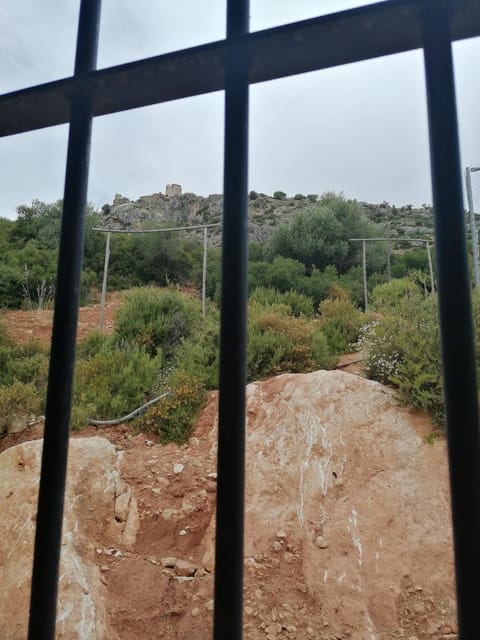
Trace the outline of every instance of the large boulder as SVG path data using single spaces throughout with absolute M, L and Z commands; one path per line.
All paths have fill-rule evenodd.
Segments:
M 119 455 L 113 445 L 103 438 L 72 439 L 70 447 L 61 558 L 57 620 L 57 638 L 64 640 L 91 640 L 104 638 L 108 624 L 103 598 L 104 585 L 101 578 L 101 573 L 95 562 L 96 551 L 117 546 L 128 548 L 134 544 L 138 523 L 136 502 L 119 472 Z M 2 506 L 0 525 L 0 636 L 3 640 L 24 640 L 27 635 L 28 612 L 42 440 L 20 444 L 7 450 L 0 455 L 0 502 Z

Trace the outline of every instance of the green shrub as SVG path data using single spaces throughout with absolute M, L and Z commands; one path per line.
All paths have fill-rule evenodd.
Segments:
M 422 298 L 419 288 L 415 282 L 409 278 L 398 278 L 377 286 L 373 290 L 371 296 L 371 303 L 372 309 L 385 313 L 396 309 L 403 305 L 407 301 L 414 305 L 420 302 Z
M 85 359 L 95 357 L 109 339 L 97 329 L 91 332 L 84 338 L 78 342 L 76 352 L 77 359 Z
M 316 322 L 305 318 L 291 316 L 287 306 L 279 306 L 266 309 L 252 302 L 249 307 L 248 346 L 247 354 L 248 360 L 248 380 L 252 381 L 285 372 L 306 372 L 321 368 L 331 368 L 334 363 L 331 355 L 326 348 L 326 340 Z
M 205 401 L 205 392 L 201 381 L 194 376 L 182 371 L 175 371 L 168 380 L 168 386 L 171 391 L 170 395 L 163 399 L 157 404 L 148 409 L 137 421 L 139 428 L 152 432 L 158 435 L 161 443 L 176 442 L 180 444 L 187 441 L 195 422 L 198 413 Z
M 273 197 L 274 199 L 283 200 L 285 199 L 287 195 L 285 192 L 281 191 L 276 191 L 273 193 Z
M 339 288 L 333 291 L 336 297 L 329 297 L 320 303 L 319 310 L 321 315 L 320 320 L 320 325 L 325 335 L 329 349 L 332 353 L 337 354 L 347 353 L 352 350 L 359 336 L 360 329 L 365 323 L 365 319 L 361 311 L 355 307 L 345 292 Z
M 312 318 L 314 314 L 313 300 L 309 297 L 305 295 L 292 290 L 282 293 L 273 288 L 257 287 L 250 296 L 250 302 L 255 302 L 258 306 L 268 307 L 280 305 L 284 305 L 288 308 L 289 314 L 298 317 L 302 317 Z
M 195 333 L 183 342 L 178 348 L 175 354 L 174 361 L 174 366 L 176 370 L 185 372 L 193 378 L 197 379 L 208 389 L 214 389 L 218 387 L 219 345 L 219 315 L 216 313 L 206 317 Z
M 201 312 L 199 302 L 190 299 L 173 289 L 142 288 L 131 291 L 125 298 L 125 303 L 117 312 L 115 329 L 113 338 L 116 344 L 123 344 L 134 343 L 143 348 L 152 356 L 162 352 L 167 359 L 172 357 L 176 347 L 191 334 L 193 330 L 201 321 Z
M 13 418 L 17 416 L 28 416 L 31 414 L 38 415 L 43 411 L 44 403 L 44 399 L 36 387 L 33 383 L 24 383 L 16 379 L 10 386 L 0 386 L 0 434 L 5 433 Z
M 94 357 L 77 361 L 74 392 L 74 410 L 72 420 L 72 428 L 83 426 L 80 417 L 85 418 L 85 409 L 91 414 L 87 417 L 102 419 L 114 419 L 126 414 L 140 406 L 145 402 L 146 396 L 158 382 L 158 375 L 161 363 L 161 357 L 152 358 L 141 348 L 136 345 L 128 344 L 122 348 L 116 347 L 107 342 Z
M 16 379 L 24 384 L 33 383 L 39 392 L 45 391 L 48 371 L 48 354 L 46 349 L 39 344 L 34 342 L 28 343 L 24 346 L 16 345 L 7 338 L 9 337 L 0 338 L 0 384 L 7 386 L 13 384 Z
M 444 419 L 439 328 L 436 296 L 430 296 L 414 305 L 406 301 L 396 306 L 394 312 L 381 317 L 365 329 L 358 343 L 364 355 L 364 366 L 369 376 L 383 383 L 391 383 L 397 387 L 401 399 L 410 405 L 430 413 L 434 422 L 440 425 Z

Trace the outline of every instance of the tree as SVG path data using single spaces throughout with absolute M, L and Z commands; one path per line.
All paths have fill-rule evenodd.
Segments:
M 317 204 L 297 214 L 291 222 L 278 226 L 274 231 L 268 244 L 268 253 L 271 257 L 278 255 L 300 261 L 310 270 L 315 266 L 322 271 L 329 265 L 335 266 L 339 273 L 344 273 L 360 261 L 361 245 L 349 242 L 350 237 L 372 237 L 377 229 L 368 222 L 358 204 L 346 201 L 343 197 L 329 193 L 323 196 Z

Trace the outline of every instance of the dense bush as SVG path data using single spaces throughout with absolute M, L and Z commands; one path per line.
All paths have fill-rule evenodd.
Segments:
M 16 379 L 12 384 L 8 386 L 0 385 L 0 435 L 4 434 L 7 430 L 9 425 L 15 417 L 34 415 L 39 415 L 43 410 L 44 400 L 34 383 L 24 383 Z
M 105 342 L 94 356 L 77 361 L 74 394 L 74 408 L 72 422 L 73 427 L 86 426 L 86 418 L 113 419 L 125 415 L 143 404 L 148 394 L 157 383 L 161 362 L 161 356 L 152 358 L 141 348 L 133 344 L 126 345 L 122 348 L 114 346 L 111 342 Z
M 249 300 L 261 306 L 268 307 L 283 305 L 287 308 L 290 315 L 297 317 L 302 316 L 308 318 L 313 318 L 314 312 L 314 307 L 312 299 L 305 295 L 292 290 L 282 293 L 275 289 L 271 288 L 257 287 L 251 294 Z
M 328 347 L 331 353 L 336 354 L 347 353 L 352 350 L 359 336 L 360 330 L 365 323 L 365 319 L 361 311 L 357 308 L 353 304 L 346 293 L 342 289 L 338 288 L 332 291 L 333 296 L 324 300 L 319 307 L 320 315 L 320 325 L 327 341 Z
M 139 418 L 137 423 L 140 428 L 157 434 L 163 444 L 173 441 L 179 443 L 185 442 L 189 436 L 199 411 L 205 402 L 205 392 L 201 381 L 193 375 L 182 371 L 174 371 L 167 381 L 167 385 L 170 390 L 170 395 L 148 409 L 146 413 Z
M 171 358 L 177 346 L 191 334 L 193 330 L 201 321 L 201 309 L 198 301 L 192 300 L 173 289 L 167 289 L 159 290 L 152 287 L 133 290 L 126 295 L 124 304 L 117 313 L 114 337 L 115 343 L 120 345 L 134 343 L 143 348 L 152 356 L 162 352 L 167 359 Z
M 305 318 L 290 316 L 288 307 L 284 305 L 268 308 L 252 303 L 249 308 L 248 343 L 247 355 L 248 359 L 248 380 L 252 381 L 285 372 L 306 372 L 321 368 L 331 368 L 334 363 L 334 359 L 328 350 L 327 341 L 318 324 Z
M 364 329 L 357 346 L 363 351 L 365 369 L 370 377 L 384 383 L 391 383 L 397 387 L 401 398 L 407 403 L 417 408 L 430 412 L 435 423 L 441 424 L 444 419 L 442 388 L 439 328 L 436 296 L 431 295 L 424 299 L 417 294 L 412 304 L 411 292 L 407 287 L 394 305 L 389 297 L 385 307 L 381 309 L 382 315 Z

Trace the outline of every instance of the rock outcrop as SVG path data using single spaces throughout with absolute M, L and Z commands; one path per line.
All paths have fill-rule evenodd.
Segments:
M 166 187 L 166 192 L 143 196 L 134 202 L 116 193 L 113 204 L 103 206 L 103 226 L 114 229 L 138 229 L 163 225 L 180 226 L 189 226 L 220 223 L 222 218 L 223 204 L 223 195 L 215 194 L 204 197 L 190 193 L 182 193 L 182 186 L 173 184 Z M 317 200 L 316 195 L 275 198 L 262 193 L 251 192 L 249 200 L 249 237 L 251 241 L 262 243 L 267 239 L 276 225 L 290 221 L 295 214 L 309 207 L 314 206 Z M 390 237 L 421 234 L 431 235 L 433 222 L 431 209 L 427 206 L 416 210 L 410 206 L 397 208 L 386 203 L 374 204 L 359 202 L 367 218 L 372 222 L 386 226 Z M 209 229 L 209 243 L 213 245 L 221 244 L 221 230 L 219 226 Z M 201 238 L 201 231 L 189 232 Z
M 101 573 L 95 562 L 96 549 L 109 548 L 113 554 L 116 547 L 130 548 L 134 545 L 139 523 L 136 502 L 119 471 L 119 455 L 112 444 L 103 438 L 72 439 L 70 449 L 61 559 L 57 621 L 57 638 L 64 640 L 92 640 L 106 637 L 108 624 Z M 0 521 L 0 637 L 4 640 L 24 640 L 27 636 L 27 629 L 33 547 L 42 441 L 22 443 L 0 454 L 0 499 L 2 506 L 2 517 Z M 121 502 L 121 512 L 116 506 Z
M 244 632 L 245 640 L 392 640 L 396 639 L 455 640 L 456 634 L 453 561 L 446 451 L 442 438 L 427 444 L 428 420 L 399 405 L 391 389 L 348 373 L 322 371 L 303 375 L 285 375 L 247 386 L 248 414 L 245 553 Z M 216 485 L 216 393 L 212 395 L 187 446 L 158 446 L 141 435 L 132 438 L 126 426 L 103 431 L 124 451 L 119 472 L 126 484 L 118 483 L 117 452 L 100 438 L 73 441 L 72 452 L 78 451 L 78 463 L 71 465 L 64 540 L 73 561 L 64 565 L 59 612 L 59 638 L 94 638 L 98 640 L 209 638 L 212 633 L 214 547 L 214 516 Z M 5 514 L 0 537 L 2 640 L 21 639 L 30 564 L 33 502 L 39 447 L 30 444 L 12 448 L 0 457 L 0 491 Z M 125 526 L 130 518 L 125 502 L 138 500 L 139 531 L 125 540 Z M 91 635 L 66 630 L 78 628 L 79 619 L 90 620 Z M 13 618 L 11 610 L 15 600 L 18 614 Z

